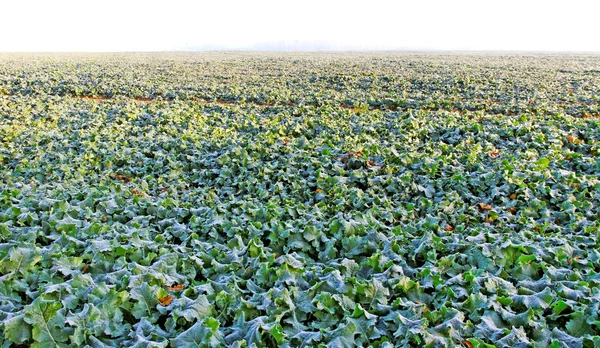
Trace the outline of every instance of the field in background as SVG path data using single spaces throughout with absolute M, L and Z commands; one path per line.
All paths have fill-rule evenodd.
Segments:
M 74 346 L 318 346 L 332 347 L 410 345 L 485 347 L 489 345 L 574 347 L 600 345 L 600 55 L 407 53 L 228 53 L 55 55 L 0 54 L 0 331 L 5 345 Z

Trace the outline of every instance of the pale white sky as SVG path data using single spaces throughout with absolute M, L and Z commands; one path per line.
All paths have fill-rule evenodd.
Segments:
M 535 0 L 432 0 L 397 1 L 377 0 L 362 1 L 312 0 L 293 1 L 279 0 L 241 1 L 231 0 L 209 1 L 174 0 L 165 1 L 141 0 L 106 0 L 100 1 L 70 0 L 0 0 L 0 51 L 151 51 L 192 49 L 206 46 L 232 49 L 254 47 L 260 43 L 288 40 L 315 41 L 333 43 L 338 48 L 381 48 L 497 50 L 569 50 L 600 51 L 600 0 L 539 1 Z

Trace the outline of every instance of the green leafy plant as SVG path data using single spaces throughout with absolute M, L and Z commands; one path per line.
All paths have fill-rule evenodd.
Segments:
M 600 161 L 598 156 L 600 79 L 598 55 L 481 55 L 429 53 L 247 54 L 214 53 L 195 54 L 107 55 L 0 55 L 0 340 L 2 346 L 181 347 L 262 346 L 341 347 L 361 346 L 574 347 L 600 345 L 599 239 Z

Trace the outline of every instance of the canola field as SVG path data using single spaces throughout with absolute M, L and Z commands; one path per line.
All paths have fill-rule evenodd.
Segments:
M 411 53 L 265 53 L 211 52 L 148 54 L 0 54 L 0 346 L 5 347 L 422 347 L 599 347 L 600 338 L 600 55 Z

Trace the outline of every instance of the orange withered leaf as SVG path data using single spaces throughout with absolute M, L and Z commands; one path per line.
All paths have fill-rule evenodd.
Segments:
M 500 151 L 498 150 L 494 150 L 489 152 L 490 157 L 494 158 L 495 157 L 496 157 L 500 155 Z
M 88 271 L 89 267 L 89 264 L 88 266 L 87 264 L 83 266 L 82 271 L 84 273 L 86 273 Z
M 510 198 L 514 200 L 515 198 L 516 200 L 516 196 L 517 197 L 515 193 L 514 193 L 510 195 Z
M 453 229 L 454 228 L 450 225 L 448 225 L 443 229 L 446 231 L 452 231 Z
M 162 306 L 167 306 L 173 302 L 174 296 L 169 294 L 169 295 L 159 298 L 159 301 Z
M 184 285 L 175 285 L 173 286 L 167 287 L 167 290 L 174 291 L 179 291 L 184 289 Z
M 483 203 L 479 203 L 479 208 L 482 210 L 488 210 L 486 211 L 492 210 L 492 206 L 488 204 Z
M 132 179 L 119 174 L 119 175 L 116 176 L 116 178 L 126 183 L 131 182 L 132 180 Z
M 352 150 L 342 156 L 343 161 L 344 160 L 347 160 L 352 157 L 353 157 L 357 159 L 363 156 L 363 153 L 360 151 Z
M 516 214 L 517 210 L 514 208 L 509 208 L 508 211 L 512 214 Z
M 472 348 L 474 347 L 472 343 L 468 341 L 466 341 L 466 340 L 462 342 L 463 345 L 468 348 Z
M 322 191 L 322 189 L 318 188 L 316 190 L 317 193 L 321 193 Z

